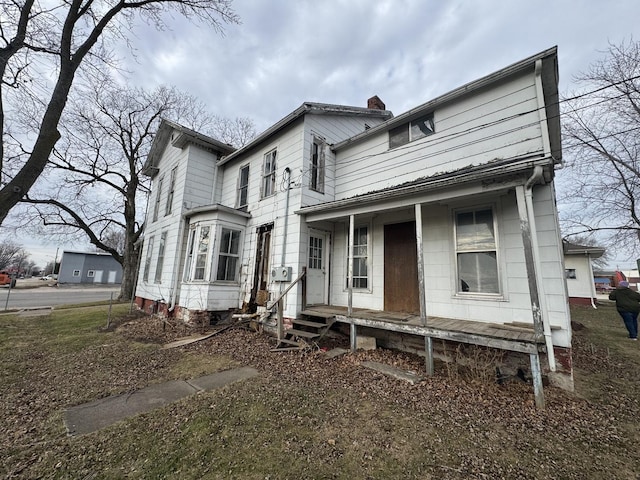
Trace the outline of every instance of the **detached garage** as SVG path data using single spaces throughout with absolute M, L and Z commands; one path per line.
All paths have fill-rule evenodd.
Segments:
M 104 253 L 92 253 L 64 251 L 62 257 L 58 277 L 58 283 L 63 284 L 120 284 L 122 280 L 122 267 L 110 254 Z

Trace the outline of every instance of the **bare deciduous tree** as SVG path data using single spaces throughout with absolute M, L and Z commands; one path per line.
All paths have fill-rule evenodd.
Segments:
M 196 130 L 208 130 L 217 124 L 217 118 L 207 113 L 204 105 L 196 99 L 173 88 L 160 87 L 150 93 L 140 89 L 119 88 L 107 79 L 89 90 L 94 93 L 72 98 L 68 110 L 61 123 L 63 134 L 45 174 L 47 189 L 39 185 L 22 202 L 31 206 L 22 217 L 23 227 L 61 239 L 85 237 L 100 250 L 110 253 L 123 267 L 121 298 L 130 298 L 135 287 L 135 279 L 140 251 L 138 241 L 142 233 L 146 202 L 150 180 L 141 173 L 161 118 L 168 116 Z
M 578 78 L 583 90 L 565 101 L 564 148 L 570 159 L 567 170 L 562 171 L 559 196 L 564 233 L 570 235 L 595 234 L 629 255 L 640 252 L 640 209 L 638 203 L 640 196 L 640 46 L 638 42 L 629 41 L 619 45 L 611 45 L 605 58 L 593 64 L 589 70 Z
M 1 1 L 0 2 L 0 124 L 2 128 L 2 141 L 0 147 L 0 226 L 10 211 L 30 190 L 43 171 L 60 137 L 59 124 L 75 79 L 82 66 L 85 70 L 113 60 L 108 43 L 116 37 L 126 38 L 136 18 L 140 17 L 159 28 L 167 27 L 165 15 L 177 13 L 191 19 L 202 21 L 219 30 L 225 22 L 237 22 L 238 18 L 231 8 L 231 0 L 73 0 L 58 4 L 40 3 L 33 0 Z M 13 123 L 7 109 L 14 91 L 17 95 L 26 94 L 33 102 L 23 102 L 21 107 L 33 109 L 31 129 L 27 132 Z M 12 161 L 11 169 L 6 166 L 8 157 Z
M 3 270 L 13 265 L 18 258 L 28 257 L 29 256 L 25 251 L 22 246 L 10 240 L 0 241 L 0 270 Z
M 250 118 L 244 117 L 237 117 L 233 119 L 215 116 L 212 123 L 208 129 L 212 137 L 216 138 L 223 142 L 238 148 L 243 147 L 256 136 L 256 132 L 254 122 Z

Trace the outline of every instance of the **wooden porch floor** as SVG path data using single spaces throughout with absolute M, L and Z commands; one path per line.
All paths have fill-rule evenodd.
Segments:
M 337 321 L 343 323 L 440 339 L 532 354 L 545 351 L 544 338 L 536 336 L 533 326 L 487 323 L 437 317 L 427 317 L 427 326 L 422 326 L 419 316 L 411 314 L 354 308 L 351 317 L 347 317 L 347 307 L 320 305 L 306 306 L 302 314 L 327 318 L 333 318 Z

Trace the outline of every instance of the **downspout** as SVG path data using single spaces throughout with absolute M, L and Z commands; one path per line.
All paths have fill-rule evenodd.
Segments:
M 181 273 L 181 266 L 183 264 L 185 248 L 183 248 L 184 244 L 184 227 L 188 219 L 183 218 L 181 214 L 178 234 L 179 248 L 178 262 L 173 270 L 172 289 L 168 310 L 168 312 L 174 312 L 176 301 L 179 292 Z
M 284 266 L 285 264 L 286 250 L 287 240 L 288 220 L 289 198 L 290 194 L 291 178 L 291 171 L 288 166 L 283 170 L 287 175 L 287 184 L 284 215 L 283 238 L 282 254 L 281 259 L 281 265 Z
M 283 230 L 282 241 L 281 266 L 285 266 L 286 256 L 287 239 L 288 229 L 288 217 L 289 203 L 291 180 L 291 171 L 288 166 L 284 170 L 284 172 L 287 176 L 287 183 L 285 201 Z M 278 342 L 283 336 L 283 327 L 282 318 L 284 307 L 285 306 L 281 298 L 277 303 L 276 301 L 278 316 Z M 279 294 L 282 295 L 283 289 L 283 282 L 279 282 Z
M 591 300 L 591 305 L 594 309 L 598 309 L 595 303 L 595 300 L 597 293 L 595 289 L 595 285 L 593 279 L 594 278 L 591 260 L 591 256 L 590 253 L 587 253 L 587 259 L 589 267 L 589 277 L 591 280 L 590 285 L 591 296 L 590 294 Z
M 544 153 L 548 156 L 553 159 L 554 169 L 559 170 L 564 168 L 564 159 L 561 158 L 559 164 L 556 164 L 556 159 L 552 156 L 551 149 L 548 124 L 546 112 L 546 105 L 542 81 L 542 67 L 543 63 L 541 59 L 538 59 L 535 63 L 535 84 L 539 118 L 541 125 L 541 137 L 542 137 Z
M 539 250 L 532 192 L 533 186 L 543 181 L 543 167 L 538 165 L 534 167 L 533 175 L 526 181 L 524 191 L 525 203 L 530 226 L 532 248 L 534 260 L 536 281 L 537 285 L 542 316 L 542 324 L 550 371 L 556 372 L 556 365 L 551 329 L 549 323 L 549 314 L 544 293 L 542 278 L 542 268 L 539 256 Z

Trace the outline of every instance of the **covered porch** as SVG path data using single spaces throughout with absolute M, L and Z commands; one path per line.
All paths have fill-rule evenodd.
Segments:
M 303 289 L 303 313 L 326 318 L 330 314 L 335 321 L 349 325 L 352 350 L 359 329 L 368 328 L 410 335 L 423 338 L 427 373 L 433 374 L 433 339 L 495 348 L 529 355 L 537 406 L 542 407 L 544 403 L 539 352 L 546 352 L 549 371 L 556 371 L 551 323 L 563 347 L 570 347 L 568 321 L 561 306 L 550 313 L 546 297 L 536 220 L 540 214 L 545 222 L 545 236 L 551 243 L 549 261 L 557 263 L 553 251 L 553 218 L 546 210 L 536 213 L 533 198 L 533 187 L 541 184 L 549 203 L 549 182 L 553 175 L 550 158 L 515 158 L 480 169 L 466 169 L 450 174 L 424 179 L 382 192 L 375 192 L 355 198 L 302 208 L 297 213 L 303 215 L 309 229 L 324 229 L 334 237 L 326 268 L 330 273 L 325 301 L 319 301 L 310 287 Z M 458 212 L 484 209 L 492 238 L 493 273 L 486 277 L 483 264 L 476 262 L 477 277 L 470 290 L 455 259 L 460 258 L 455 236 Z M 481 275 L 494 283 L 483 290 Z M 553 272 L 554 281 L 564 279 L 562 273 Z M 557 298 L 562 298 L 561 288 L 555 288 Z M 308 268 L 313 269 L 310 249 Z

